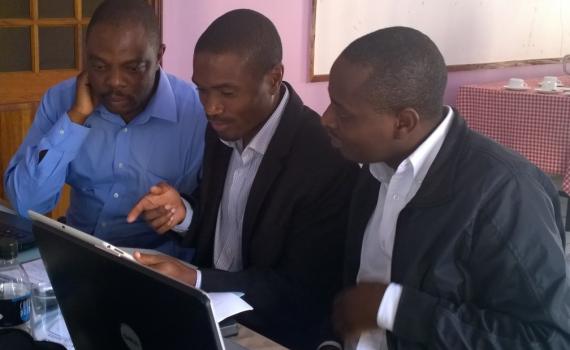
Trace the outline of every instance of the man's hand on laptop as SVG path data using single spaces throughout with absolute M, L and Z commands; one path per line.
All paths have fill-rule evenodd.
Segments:
M 183 203 L 180 195 L 175 188 L 162 182 L 150 188 L 149 193 L 142 197 L 129 213 L 127 217 L 127 222 L 132 223 L 142 214 L 147 223 L 158 233 L 162 234 L 168 231 L 183 221 L 186 215 L 186 209 Z
M 140 263 L 181 282 L 192 286 L 196 286 L 197 275 L 197 271 L 179 260 L 173 257 L 161 254 L 157 255 L 151 254 L 146 254 L 136 251 L 133 255 L 136 260 Z

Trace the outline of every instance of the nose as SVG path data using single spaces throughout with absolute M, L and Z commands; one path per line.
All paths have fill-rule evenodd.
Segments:
M 120 69 L 116 68 L 114 68 L 109 71 L 106 81 L 107 81 L 107 85 L 115 89 L 116 88 L 120 88 L 125 86 L 125 81 Z
M 217 99 L 211 96 L 202 96 L 201 98 L 203 106 L 204 106 L 205 113 L 210 116 L 214 116 L 222 114 L 224 110 L 224 107 L 222 103 Z

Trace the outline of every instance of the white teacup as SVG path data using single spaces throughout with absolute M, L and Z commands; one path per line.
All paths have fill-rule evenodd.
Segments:
M 544 80 L 541 85 L 541 89 L 547 91 L 551 91 L 556 90 L 558 85 L 556 80 Z
M 543 79 L 542 84 L 544 89 L 544 84 L 548 82 L 552 82 L 556 85 L 561 85 L 561 83 L 557 76 L 545 76 Z
M 510 78 L 507 86 L 510 88 L 517 89 L 521 89 L 528 88 L 528 86 L 526 82 L 522 79 L 518 78 Z

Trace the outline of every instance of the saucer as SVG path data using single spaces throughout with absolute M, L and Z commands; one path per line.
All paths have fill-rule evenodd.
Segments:
M 529 90 L 529 88 L 528 86 L 522 87 L 514 87 L 507 85 L 506 85 L 502 87 L 506 88 L 504 89 L 515 91 L 522 91 Z
M 533 90 L 537 91 L 535 92 L 546 94 L 556 94 L 561 92 L 563 91 L 558 89 L 552 90 L 546 90 L 539 88 L 537 88 Z
M 561 82 L 557 82 L 557 87 L 561 87 L 565 85 Z M 539 86 L 542 86 L 543 84 L 542 80 L 541 82 L 538 83 Z

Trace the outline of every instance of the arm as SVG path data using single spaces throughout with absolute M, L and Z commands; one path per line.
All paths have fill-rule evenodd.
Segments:
M 268 225 L 261 231 L 254 234 L 275 238 L 274 242 L 270 241 L 256 247 L 249 247 L 251 265 L 245 270 L 238 272 L 229 272 L 212 269 L 200 269 L 202 276 L 202 289 L 209 291 L 240 291 L 245 293 L 244 299 L 254 307 L 256 314 L 265 319 L 273 319 L 277 308 L 288 317 L 293 318 L 295 314 L 309 315 L 318 313 L 321 317 L 328 311 L 329 303 L 333 294 L 340 284 L 342 257 L 348 202 L 358 167 L 346 165 L 338 168 L 332 175 L 317 174 L 314 179 L 306 178 L 307 187 L 297 189 L 297 193 L 304 193 L 300 197 L 291 196 L 293 203 L 291 212 L 279 212 L 286 217 L 286 225 Z M 278 244 L 280 253 L 272 263 L 260 264 L 251 255 L 260 255 L 263 247 Z M 313 188 L 312 193 L 306 188 Z
M 556 194 L 540 186 L 533 179 L 523 178 L 503 185 L 491 198 L 483 202 L 470 234 L 470 250 L 466 258 L 463 300 L 454 300 L 443 295 L 432 295 L 420 290 L 404 286 L 399 305 L 393 332 L 399 338 L 428 345 L 441 349 L 463 348 L 468 349 L 561 349 L 570 347 L 570 290 L 557 222 L 552 202 L 557 201 Z
M 4 185 L 8 196 L 14 208 L 23 216 L 27 216 L 28 209 L 44 212 L 51 210 L 57 202 L 62 187 L 65 181 L 68 165 L 75 157 L 90 130 L 82 125 L 87 116 L 92 111 L 93 105 L 87 85 L 86 75 L 82 74 L 78 79 L 76 96 L 83 96 L 83 100 L 79 98 L 68 112 L 61 96 L 56 96 L 59 92 L 53 89 L 49 90 L 42 99 L 33 123 L 24 141 L 10 162 L 4 176 Z

